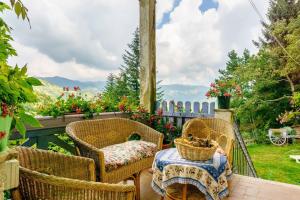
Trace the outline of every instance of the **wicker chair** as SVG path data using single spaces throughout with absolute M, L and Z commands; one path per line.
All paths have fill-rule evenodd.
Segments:
M 228 160 L 232 167 L 233 155 L 233 151 L 234 139 L 235 139 L 233 126 L 229 123 L 224 120 L 215 118 L 196 118 L 188 121 L 184 124 L 183 129 L 183 137 L 187 137 L 190 134 L 201 138 L 205 138 L 210 137 L 211 139 L 216 140 L 225 152 L 228 158 Z
M 73 199 L 82 200 L 133 200 L 135 196 L 135 185 L 112 184 L 95 182 L 96 178 L 95 173 L 95 165 L 93 160 L 91 159 L 74 156 L 69 156 L 62 154 L 22 147 L 15 148 L 19 152 L 20 170 L 20 187 L 13 191 L 13 199 L 20 200 L 69 200 Z
M 101 182 L 115 183 L 133 177 L 135 182 L 136 188 L 137 199 L 139 199 L 140 184 L 139 175 L 142 170 L 151 167 L 154 159 L 154 156 L 144 158 L 134 162 L 121 166 L 116 169 L 110 171 L 106 169 L 104 153 L 103 148 L 117 144 L 121 144 L 127 141 L 128 137 L 133 134 L 136 133 L 140 135 L 142 141 L 146 141 L 156 145 L 156 152 L 162 148 L 163 136 L 162 134 L 147 126 L 141 123 L 123 118 L 109 118 L 111 119 L 89 120 L 79 121 L 68 124 L 66 128 L 66 132 L 74 142 L 78 155 L 94 159 L 96 163 L 97 176 Z

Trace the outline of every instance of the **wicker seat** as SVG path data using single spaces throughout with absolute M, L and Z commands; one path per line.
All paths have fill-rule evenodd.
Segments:
M 215 118 L 196 118 L 188 121 L 184 124 L 183 129 L 183 137 L 187 137 L 190 134 L 197 137 L 203 138 L 207 138 L 209 133 L 211 138 L 211 139 L 216 140 L 225 152 L 228 158 L 228 160 L 232 167 L 233 155 L 232 156 L 233 152 L 234 138 L 235 139 L 233 126 L 231 124 L 224 120 Z
M 141 123 L 123 118 L 109 118 L 111 119 L 89 120 L 79 121 L 68 124 L 66 128 L 67 134 L 71 137 L 75 144 L 78 155 L 95 159 L 98 179 L 102 182 L 116 183 L 134 176 L 137 189 L 137 196 L 139 196 L 139 174 L 143 169 L 150 168 L 155 155 L 141 159 L 135 162 L 129 162 L 128 164 L 109 171 L 106 170 L 104 152 L 102 149 L 109 146 L 126 142 L 129 136 L 136 133 L 140 135 L 142 141 L 150 142 L 156 145 L 156 152 L 162 148 L 163 135 L 151 128 Z
M 13 192 L 13 199 L 21 200 L 68 200 L 72 199 L 89 200 L 91 199 L 96 200 L 133 200 L 135 195 L 135 186 L 131 185 L 100 183 L 96 183 L 95 168 L 94 160 L 75 156 L 69 156 L 62 154 L 22 147 L 15 148 L 19 152 L 20 170 L 20 185 L 18 189 Z

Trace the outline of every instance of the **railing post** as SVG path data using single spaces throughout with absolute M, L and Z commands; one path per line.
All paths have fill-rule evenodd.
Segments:
M 0 153 L 0 199 L 4 199 L 4 190 L 8 190 L 10 189 L 17 188 L 19 184 L 19 161 L 17 160 L 18 154 L 16 151 L 10 149 L 8 150 Z
M 231 124 L 235 123 L 234 122 L 234 110 L 230 109 L 215 109 L 215 118 L 223 119 L 224 120 L 230 123 Z

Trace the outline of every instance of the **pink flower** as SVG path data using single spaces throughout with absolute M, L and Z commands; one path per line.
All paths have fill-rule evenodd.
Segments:
M 64 86 L 66 87 L 63 87 L 63 91 L 69 91 L 69 87 L 68 86 Z
M 74 91 L 79 91 L 80 89 L 80 87 L 78 86 L 74 86 Z
M 206 97 L 210 97 L 211 95 L 209 91 L 205 94 Z
M 232 95 L 229 93 L 225 92 L 224 95 L 226 97 L 230 97 Z
M 119 110 L 122 112 L 125 112 L 125 105 L 124 104 L 120 104 L 119 106 Z
M 211 87 L 215 87 L 217 85 L 215 83 L 211 83 L 210 86 Z
M 163 117 L 163 109 L 161 108 L 157 111 L 157 115 L 161 117 L 162 115 Z
M 2 131 L 0 131 L 0 140 L 4 138 L 6 134 L 6 132 Z
M 80 108 L 76 108 L 76 113 L 79 114 L 81 113 L 81 109 Z

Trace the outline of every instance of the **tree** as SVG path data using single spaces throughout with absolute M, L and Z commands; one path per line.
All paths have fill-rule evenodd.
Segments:
M 127 97 L 128 102 L 129 102 L 135 106 L 138 106 L 140 102 L 140 76 L 139 78 L 140 72 L 140 52 L 139 29 L 137 28 L 134 33 L 132 41 L 127 45 L 128 47 L 122 57 L 123 63 L 120 68 L 120 74 L 116 75 L 110 74 L 107 79 L 105 90 L 103 94 L 104 98 L 112 102 L 116 105 L 121 101 L 124 96 Z M 157 92 L 158 100 L 161 100 L 163 97 L 163 92 L 161 87 L 157 87 Z M 162 82 L 158 80 L 157 85 L 158 85 Z
M 263 32 L 264 38 L 260 38 L 260 42 L 256 44 L 263 48 L 267 48 L 274 57 L 277 57 L 277 63 L 274 67 L 274 73 L 277 73 L 289 83 L 291 92 L 294 93 L 295 91 L 295 84 L 297 84 L 297 77 L 299 76 L 300 66 L 300 60 L 294 45 L 299 48 L 299 44 L 295 43 L 295 40 L 291 39 L 291 35 L 296 35 L 292 32 L 299 27 L 299 23 L 295 22 L 299 15 L 300 9 L 300 1 L 296 0 L 271 0 L 269 9 L 267 15 L 267 17 L 270 22 L 270 24 L 263 23 Z
M 7 62 L 8 57 L 11 56 L 15 56 L 17 55 L 16 51 L 12 46 L 10 43 L 14 39 L 10 36 L 11 32 L 11 28 L 12 29 L 0 16 L 0 61 L 5 62 Z M 2 1 L 0 1 L 0 12 L 2 13 L 9 10 L 13 11 L 16 13 L 17 17 L 21 16 L 24 21 L 26 19 L 29 23 L 29 19 L 27 15 L 27 9 L 20 0 L 10 0 L 10 5 L 7 4 Z
M 139 104 L 140 83 L 139 75 L 140 71 L 140 47 L 139 36 L 139 32 L 138 28 L 134 31 L 132 43 L 128 44 L 128 50 L 125 50 L 125 52 L 122 57 L 124 63 L 121 67 L 121 76 L 127 76 L 123 78 L 125 78 L 127 83 L 127 87 L 129 88 L 129 92 L 128 96 L 137 104 Z

